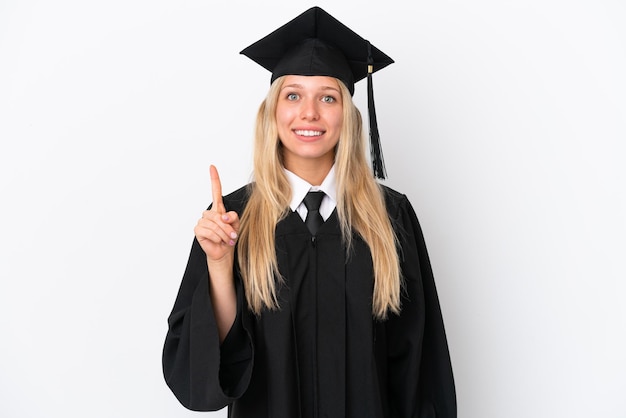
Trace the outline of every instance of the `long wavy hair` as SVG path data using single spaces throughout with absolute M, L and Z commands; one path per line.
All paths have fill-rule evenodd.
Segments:
M 372 307 L 373 316 L 378 319 L 385 319 L 389 312 L 400 313 L 401 279 L 396 237 L 387 212 L 382 189 L 373 176 L 367 159 L 361 114 L 353 102 L 349 91 L 341 81 L 337 80 L 341 92 L 343 104 L 343 123 L 338 144 L 335 151 L 335 166 L 337 185 L 337 213 L 346 250 L 349 254 L 352 244 L 352 235 L 355 231 L 369 247 L 372 256 L 374 276 Z M 252 186 L 248 203 L 241 217 L 238 245 L 238 260 L 249 307 L 257 316 L 264 308 L 272 310 L 278 309 L 277 286 L 283 279 L 279 272 L 275 249 L 275 229 L 278 222 L 288 215 L 291 198 L 291 187 L 285 174 L 282 158 L 282 146 L 277 134 L 276 110 L 280 90 L 285 78 L 281 77 L 273 82 L 266 98 L 262 103 L 257 114 L 253 158 L 254 169 Z

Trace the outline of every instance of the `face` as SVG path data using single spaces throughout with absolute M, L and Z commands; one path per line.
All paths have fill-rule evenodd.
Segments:
M 329 169 L 334 162 L 335 148 L 338 142 L 343 121 L 343 106 L 341 94 L 337 80 L 331 77 L 321 76 L 301 76 L 289 75 L 285 79 L 279 95 L 276 111 L 276 118 L 279 138 L 283 146 L 283 154 L 285 167 L 291 171 L 296 172 L 298 167 L 318 165 Z

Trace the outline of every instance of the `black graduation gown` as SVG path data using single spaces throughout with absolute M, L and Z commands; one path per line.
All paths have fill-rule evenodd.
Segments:
M 229 417 L 290 418 L 328 417 L 337 418 L 442 418 L 456 417 L 455 388 L 446 337 L 432 271 L 418 220 L 407 197 L 385 187 L 387 209 L 398 238 L 404 284 L 401 315 L 392 315 L 385 321 L 373 320 L 372 301 L 373 278 L 371 256 L 367 245 L 355 234 L 353 251 L 347 257 L 342 243 L 336 212 L 321 226 L 314 241 L 298 214 L 293 212 L 278 224 L 276 230 L 276 251 L 280 271 L 285 279 L 278 292 L 280 310 L 266 311 L 257 317 L 247 309 L 240 276 L 236 274 L 238 313 L 235 323 L 220 347 L 209 294 L 206 256 L 195 239 L 177 298 L 168 321 L 169 328 L 163 351 L 163 369 L 166 382 L 181 403 L 191 410 L 216 410 L 229 406 Z M 247 200 L 247 187 L 224 197 L 225 208 L 241 214 Z

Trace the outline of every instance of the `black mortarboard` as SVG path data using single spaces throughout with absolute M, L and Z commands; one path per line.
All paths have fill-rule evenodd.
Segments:
M 319 7 L 313 7 L 258 41 L 244 49 L 241 53 L 273 73 L 270 81 L 284 75 L 322 75 L 338 78 L 346 85 L 351 94 L 354 94 L 354 83 L 367 77 L 368 81 L 368 108 L 370 127 L 370 146 L 374 175 L 379 178 L 385 179 L 385 171 L 379 137 L 374 104 L 372 82 L 372 73 L 381 69 L 395 61 Z

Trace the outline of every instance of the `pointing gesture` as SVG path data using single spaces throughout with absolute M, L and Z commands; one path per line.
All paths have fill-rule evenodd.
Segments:
M 228 263 L 232 267 L 234 252 L 234 246 L 238 235 L 239 225 L 239 218 L 236 212 L 233 211 L 227 212 L 223 202 L 221 183 L 218 171 L 215 166 L 211 165 L 210 172 L 213 202 L 210 210 L 204 211 L 194 230 L 197 239 L 207 256 L 208 263 Z
M 237 213 L 233 211 L 227 212 L 223 201 L 221 183 L 217 169 L 211 164 L 210 172 L 213 202 L 210 210 L 204 211 L 194 230 L 197 240 L 206 254 L 209 277 L 209 282 L 211 299 L 218 329 L 219 341 L 223 341 L 233 323 L 236 316 L 236 300 L 233 271 L 234 263 L 234 251 L 240 223 Z

